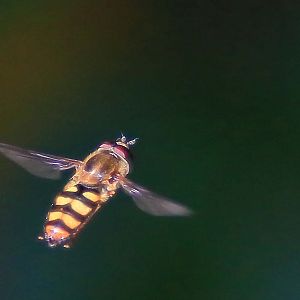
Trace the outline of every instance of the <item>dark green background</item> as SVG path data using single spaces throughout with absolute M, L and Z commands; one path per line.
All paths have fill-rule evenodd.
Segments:
M 198 213 L 190 219 L 151 217 L 138 210 L 123 193 L 119 193 L 92 221 L 77 239 L 72 249 L 51 249 L 36 240 L 52 199 L 68 179 L 69 173 L 59 182 L 35 178 L 1 157 L 0 226 L 1 241 L 0 254 L 0 299 L 209 299 L 300 299 L 300 219 L 299 162 L 300 30 L 299 7 L 278 1 L 242 1 L 235 4 L 225 1 L 120 1 L 1 1 L 0 6 L 0 141 L 46 152 L 81 159 L 104 140 L 116 138 L 121 131 L 140 140 L 134 149 L 135 167 L 130 177 L 141 184 L 190 206 Z

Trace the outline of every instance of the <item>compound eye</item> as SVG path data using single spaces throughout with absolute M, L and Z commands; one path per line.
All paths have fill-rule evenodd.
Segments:
M 127 157 L 128 159 L 129 153 L 129 152 L 127 148 L 123 146 L 119 145 L 115 146 L 114 149 L 115 153 L 126 159 Z
M 100 148 L 105 149 L 110 149 L 113 145 L 113 143 L 111 142 L 105 142 L 101 144 L 100 147 Z

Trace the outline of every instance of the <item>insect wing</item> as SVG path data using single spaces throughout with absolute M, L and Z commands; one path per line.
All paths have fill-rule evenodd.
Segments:
M 30 173 L 37 176 L 46 178 L 51 179 L 56 179 L 60 177 L 60 171 L 68 169 L 75 167 L 76 168 L 81 165 L 81 161 L 61 157 L 45 154 L 37 152 L 30 150 L 23 149 L 18 147 L 6 144 L 0 143 L 0 152 L 5 156 L 19 165 L 25 169 Z
M 143 187 L 138 185 L 127 179 L 123 178 L 120 182 L 125 192 L 130 196 L 131 196 L 135 203 L 140 209 L 149 214 L 156 216 L 188 216 L 192 215 L 192 211 L 188 208 L 184 206 L 166 198 L 158 195 L 148 190 Z

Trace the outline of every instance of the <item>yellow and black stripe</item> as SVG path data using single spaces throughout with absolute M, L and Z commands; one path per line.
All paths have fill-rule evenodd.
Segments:
M 67 185 L 65 189 L 60 193 L 56 197 L 47 216 L 44 228 L 46 238 L 50 246 L 55 246 L 58 244 L 63 243 L 67 240 L 75 235 L 83 227 L 96 211 L 100 208 L 107 198 L 103 193 L 100 193 L 98 188 L 87 187 L 80 184 L 69 186 Z

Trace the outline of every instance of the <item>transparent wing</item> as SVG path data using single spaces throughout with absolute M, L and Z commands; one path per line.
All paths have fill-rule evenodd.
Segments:
M 143 187 L 136 184 L 126 178 L 122 178 L 120 181 L 122 187 L 127 194 L 132 197 L 135 203 L 140 209 L 149 214 L 156 216 L 188 216 L 192 215 L 192 211 L 188 208 L 184 206 L 166 198 L 149 191 Z
M 25 169 L 30 173 L 37 176 L 46 178 L 51 179 L 56 179 L 60 177 L 60 171 L 68 169 L 75 167 L 76 168 L 81 165 L 81 161 L 41 153 L 30 150 L 26 150 L 18 147 L 6 144 L 0 143 L 0 152 L 5 156 L 19 165 Z

